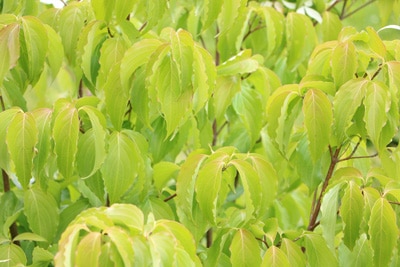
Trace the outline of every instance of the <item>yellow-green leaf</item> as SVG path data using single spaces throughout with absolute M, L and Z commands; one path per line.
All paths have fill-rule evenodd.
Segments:
M 287 256 L 282 250 L 275 246 L 271 246 L 267 251 L 264 256 L 261 266 L 264 267 L 287 267 L 291 266 Z
M 34 117 L 29 113 L 21 113 L 16 114 L 8 127 L 7 133 L 6 140 L 9 150 L 11 158 L 15 166 L 17 176 L 19 181 L 25 190 L 27 188 L 32 177 L 32 170 L 34 153 L 35 153 L 34 149 L 36 144 L 38 140 L 38 129 L 37 129 Z
M 348 42 L 343 42 L 338 44 L 334 49 L 332 53 L 331 65 L 332 67 L 332 74 L 336 87 L 338 88 L 353 78 L 357 70 L 357 58 L 356 49 L 354 45 L 351 41 L 346 41 Z
M 245 267 L 262 266 L 261 263 L 260 248 L 257 241 L 252 233 L 244 229 L 239 229 L 236 233 L 233 238 L 229 249 L 231 253 L 231 262 L 233 267 Z
M 375 266 L 387 266 L 390 261 L 393 254 L 394 246 L 395 248 L 398 238 L 398 228 L 396 222 L 396 215 L 393 209 L 387 200 L 383 198 L 379 198 L 375 203 L 372 208 L 371 215 L 370 219 L 368 223 L 369 227 L 369 232 L 371 243 L 374 253 L 374 260 Z
M 312 158 L 315 161 L 326 151 L 328 147 L 331 130 L 331 125 L 333 120 L 332 107 L 331 103 L 327 96 L 322 91 L 315 89 L 309 89 L 304 97 L 303 106 L 303 110 L 305 125 L 307 132 L 308 139 L 310 144 L 310 150 Z

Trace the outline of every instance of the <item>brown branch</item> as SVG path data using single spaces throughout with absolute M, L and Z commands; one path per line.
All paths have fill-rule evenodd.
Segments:
M 357 8 L 347 14 L 341 14 L 341 20 L 347 19 L 346 18 L 351 16 L 362 9 L 376 1 L 377 0 L 371 0 L 363 4 Z
M 172 199 L 176 197 L 178 195 L 175 193 L 173 194 L 172 195 L 168 197 L 163 200 L 165 202 L 167 202 Z
M 343 6 L 339 17 L 340 17 L 341 21 L 342 20 L 345 13 L 345 8 L 347 4 L 347 0 L 344 0 Z
M 376 72 L 375 72 L 371 78 L 371 80 L 375 80 L 373 79 L 376 78 L 376 77 L 380 72 L 382 68 L 380 63 L 380 66 Z
M 342 2 L 342 0 L 337 0 L 329 6 L 326 10 L 327 11 L 329 11 L 335 7 L 338 3 Z
M 212 236 L 212 228 L 210 228 L 206 233 L 206 247 L 209 248 L 212 246 L 212 241 L 213 243 Z
M 344 161 L 352 159 L 358 148 L 360 144 L 362 139 L 360 137 L 359 140 L 353 149 L 351 153 L 348 157 L 341 159 L 338 160 L 338 162 Z
M 218 136 L 217 123 L 215 118 L 212 125 L 213 136 L 212 145 L 214 147 L 216 145 Z
M 61 3 L 65 6 L 67 6 L 67 4 L 64 0 L 60 0 Z
M 147 21 L 139 28 L 139 32 L 140 32 L 146 27 L 148 22 Z
M 261 29 L 266 28 L 266 25 L 259 25 L 253 29 L 248 31 L 244 36 L 242 42 L 243 42 L 253 33 Z
M 315 206 L 312 210 L 309 224 L 307 228 L 307 230 L 312 231 L 317 227 L 319 223 L 317 221 L 318 216 L 321 208 L 322 200 L 324 194 L 329 184 L 330 179 L 332 178 L 335 167 L 338 162 L 338 158 L 341 148 L 342 147 L 338 147 L 335 151 L 333 155 L 331 157 L 331 162 L 326 176 Z
M 265 237 L 264 235 L 264 239 L 258 238 L 255 239 L 259 241 L 260 241 L 265 245 L 268 250 L 269 246 L 265 239 Z
M 387 201 L 391 204 L 398 205 L 400 205 L 400 202 L 392 201 Z
M 2 94 L 0 97 L 0 103 L 3 111 L 6 109 L 5 106 L 4 100 Z

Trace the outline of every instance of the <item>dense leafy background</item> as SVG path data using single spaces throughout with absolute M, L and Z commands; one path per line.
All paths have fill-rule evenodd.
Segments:
M 68 1 L 60 10 L 33 0 L 0 0 L 0 166 L 2 173 L 0 200 L 0 266 L 316 266 L 399 266 L 400 149 L 398 143 L 400 80 L 400 0 L 372 0 L 259 1 L 237 0 L 116 0 Z

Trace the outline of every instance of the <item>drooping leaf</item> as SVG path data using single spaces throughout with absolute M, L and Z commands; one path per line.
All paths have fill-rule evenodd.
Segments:
M 322 19 L 323 19 L 321 26 L 322 26 L 323 39 L 326 43 L 326 41 L 336 40 L 340 31 L 342 28 L 342 23 L 338 15 L 334 13 L 329 11 L 325 11 L 322 15 Z
M 332 109 L 331 103 L 326 95 L 321 91 L 312 89 L 308 90 L 304 98 L 303 105 L 303 110 L 305 125 L 307 132 L 308 139 L 310 143 L 310 150 L 313 161 L 316 161 L 327 149 L 331 132 L 331 126 L 333 118 Z
M 204 4 L 203 11 L 204 13 L 202 17 L 203 26 L 203 30 L 207 30 L 216 20 L 221 10 L 224 1 L 222 0 L 218 0 L 214 1 L 210 0 L 205 0 L 203 6 Z
M 345 193 L 342 199 L 342 204 L 340 209 L 340 213 L 342 217 L 345 224 L 344 235 L 344 242 L 351 251 L 353 249 L 360 234 L 360 226 L 363 218 L 364 200 L 361 192 L 359 188 L 355 183 L 356 182 L 351 181 L 345 191 Z
M 261 266 L 270 267 L 279 267 L 277 266 L 287 267 L 291 266 L 288 258 L 282 250 L 275 246 L 271 246 L 267 251 L 264 256 Z
M 230 245 L 231 259 L 232 266 L 261 266 L 260 248 L 255 238 L 252 233 L 244 229 L 239 229 L 234 236 Z
M 353 256 L 351 264 L 355 267 L 372 267 L 374 262 L 373 259 L 373 255 L 374 253 L 371 247 L 370 239 L 369 241 L 365 233 L 360 235 L 360 237 L 357 241 L 353 249 L 352 256 Z
M 324 194 L 321 207 L 321 220 L 320 220 L 323 231 L 323 236 L 325 239 L 329 248 L 333 251 L 335 247 L 334 240 L 336 232 L 337 215 L 339 190 L 340 190 L 343 184 L 338 184 Z
M 259 65 L 259 62 L 255 59 L 251 57 L 251 50 L 247 49 L 241 51 L 235 56 L 222 63 L 222 64 L 217 67 L 217 74 L 223 76 L 233 76 L 231 75 L 250 73 L 256 71 Z
M 334 49 L 332 53 L 332 58 L 331 62 L 332 68 L 332 75 L 334 79 L 336 87 L 338 88 L 353 78 L 356 72 L 357 68 L 357 58 L 356 49 L 354 45 L 351 41 L 346 41 L 348 42 L 339 43 Z
M 225 164 L 222 160 L 212 160 L 214 161 L 207 162 L 199 171 L 195 189 L 197 194 L 196 193 L 196 198 L 200 208 L 205 215 L 206 219 L 211 223 L 216 223 L 218 194 L 219 193 L 222 181 L 222 170 Z
M 286 254 L 287 258 L 288 259 L 291 266 L 305 267 L 306 263 L 305 256 L 301 250 L 300 246 L 299 246 L 292 241 L 286 238 L 282 238 L 282 244 L 280 249 Z
M 61 111 L 58 114 L 54 119 L 53 134 L 55 145 L 55 152 L 57 156 L 57 164 L 61 174 L 63 175 L 65 179 L 70 179 L 74 172 L 75 157 L 77 150 L 79 130 L 79 123 L 78 112 L 75 107 L 71 106 L 67 106 Z
M 37 152 L 33 162 L 34 163 L 34 167 L 33 171 L 38 183 L 42 185 L 42 178 L 45 174 L 45 166 L 49 157 L 50 153 L 51 145 L 51 126 L 52 110 L 48 109 L 38 109 L 31 112 L 34 118 L 37 126 L 38 132 L 38 141 L 36 146 Z
M 351 80 L 342 86 L 338 91 L 336 95 L 333 103 L 334 111 L 334 117 L 335 135 L 339 143 L 345 140 L 346 136 L 346 131 L 349 126 L 352 119 L 357 109 L 361 104 L 365 96 L 369 82 L 363 79 L 358 79 L 354 80 Z
M 364 119 L 366 127 L 367 132 L 375 146 L 376 146 L 378 150 L 382 148 L 379 145 L 379 140 L 383 126 L 386 124 L 388 118 L 386 113 L 389 108 L 389 101 L 388 96 L 386 90 L 386 86 L 376 82 L 371 82 L 368 86 L 364 102 L 365 108 L 365 114 Z
M 313 26 L 311 20 L 306 16 L 295 12 L 291 12 L 287 14 L 286 21 L 286 42 L 288 54 L 287 63 L 289 69 L 293 70 L 301 64 L 305 59 L 309 57 L 316 44 L 316 34 Z
M 119 132 L 113 132 L 110 137 L 108 142 L 109 150 L 101 170 L 106 188 L 109 196 L 111 204 L 117 202 L 128 189 L 133 185 L 134 181 L 138 174 L 139 167 L 139 163 L 137 159 L 141 157 L 140 153 L 133 142 L 126 134 Z
M 137 42 L 131 47 L 126 51 L 121 61 L 121 69 L 120 74 L 121 78 L 121 82 L 125 90 L 129 89 L 131 84 L 130 81 L 131 77 L 137 69 L 142 65 L 148 62 L 150 57 L 162 43 L 162 42 L 156 39 L 144 39 Z
M 320 266 L 322 265 L 330 267 L 337 267 L 338 263 L 337 259 L 333 253 L 328 247 L 323 237 L 317 234 L 311 233 L 313 234 L 308 234 L 304 236 L 305 242 L 305 246 L 307 259 L 310 266 Z
M 217 78 L 215 91 L 213 96 L 213 100 L 215 115 L 217 122 L 222 122 L 223 117 L 226 110 L 231 103 L 232 99 L 236 93 L 240 91 L 240 87 L 241 83 L 236 77 L 222 77 L 220 76 Z
M 52 195 L 43 191 L 38 188 L 32 188 L 25 191 L 24 198 L 24 212 L 27 218 L 29 225 L 30 229 L 36 234 L 46 239 L 49 244 L 52 243 L 56 233 L 59 221 L 58 206 Z
M 86 17 L 83 10 L 82 5 L 68 5 L 61 10 L 58 21 L 59 29 L 59 34 L 61 38 L 66 56 L 69 62 L 74 65 L 76 61 L 77 47 L 77 43 L 81 33 L 82 29 L 85 24 Z
M 25 254 L 22 248 L 21 247 L 11 243 L 9 244 L 1 244 L 0 247 L 0 266 L 2 267 L 21 266 L 19 265 L 26 266 L 27 262 L 27 259 Z
M 372 207 L 371 216 L 368 223 L 369 227 L 369 232 L 371 243 L 372 248 L 374 252 L 373 260 L 376 266 L 385 266 L 389 263 L 391 258 L 393 254 L 393 250 L 397 242 L 398 230 L 396 223 L 396 217 L 395 213 L 387 200 L 383 198 L 379 198 Z
M 78 149 L 76 157 L 77 163 L 78 172 L 82 178 L 86 178 L 93 175 L 101 166 L 106 156 L 106 151 L 105 147 L 106 141 L 106 132 L 104 128 L 106 126 L 101 122 L 106 121 L 105 120 L 102 114 L 96 109 L 92 107 L 88 106 L 81 107 L 78 111 L 84 111 L 89 117 L 92 126 L 93 127 L 80 137 L 78 143 Z
M 43 25 L 37 18 L 27 16 L 22 18 L 22 36 L 23 36 L 21 44 L 21 60 L 22 66 L 28 75 L 29 78 L 32 83 L 36 83 L 43 69 L 48 47 L 48 37 L 46 28 Z
M 6 139 L 7 145 L 9 149 L 10 156 L 15 166 L 18 179 L 24 189 L 28 189 L 27 188 L 32 177 L 32 171 L 34 152 L 35 154 L 34 148 L 37 142 L 38 134 L 38 130 L 34 119 L 31 113 L 17 113 L 11 122 L 8 127 Z
M 7 145 L 6 143 L 7 129 L 9 125 L 13 119 L 16 114 L 21 112 L 21 110 L 17 108 L 11 108 L 13 109 L 8 109 L 0 113 L 0 137 L 2 141 L 1 143 L 0 141 L 0 167 L 4 170 L 9 170 L 10 166 L 10 157 Z
M 0 33 L 0 47 L 4 47 L 0 51 L 0 59 L 1 57 L 0 66 L 0 86 L 3 82 L 4 77 L 10 68 L 13 68 L 16 64 L 20 54 L 19 43 L 19 31 L 20 27 L 18 23 L 13 23 L 1 28 Z

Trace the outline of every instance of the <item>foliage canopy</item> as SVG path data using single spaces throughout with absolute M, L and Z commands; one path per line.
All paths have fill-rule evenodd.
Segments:
M 3 173 L 0 188 L 0 266 L 316 266 L 399 266 L 400 149 L 398 145 L 400 83 L 400 40 L 399 35 L 400 1 L 305 0 L 289 1 L 212 0 L 115 0 L 68 1 L 63 8 L 57 9 L 34 0 L 0 0 L 0 167 Z M 371 18 L 379 18 L 377 23 L 369 25 L 355 16 L 363 12 L 371 12 Z

